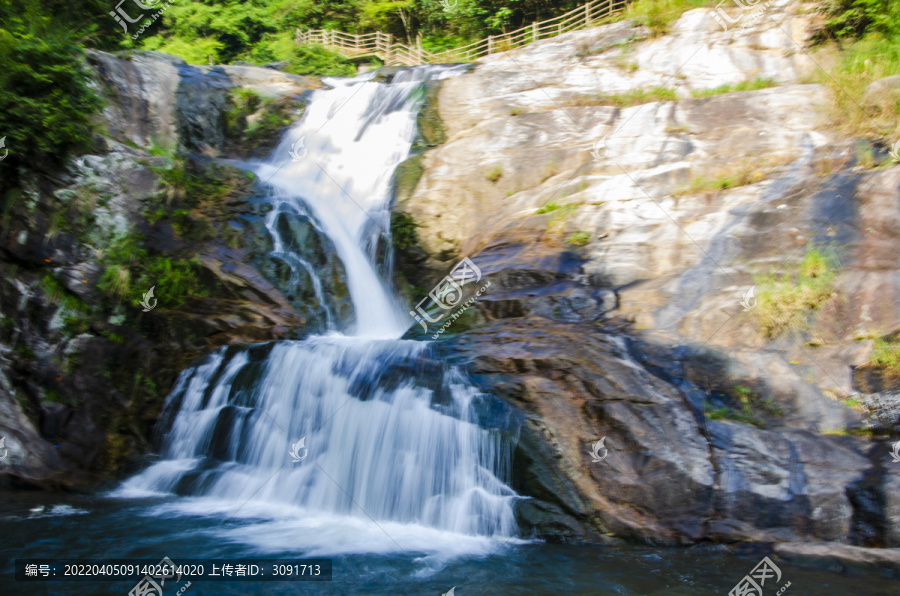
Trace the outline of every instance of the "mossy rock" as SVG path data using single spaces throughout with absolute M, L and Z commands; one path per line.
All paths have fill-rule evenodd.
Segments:
M 394 175 L 394 194 L 395 200 L 399 203 L 404 202 L 411 197 L 424 172 L 424 169 L 421 162 L 422 155 L 415 155 L 408 158 L 403 162 L 397 166 Z
M 430 148 L 443 144 L 447 138 L 445 130 L 445 126 L 439 114 L 439 98 L 440 82 L 433 82 L 426 85 L 424 103 L 418 115 L 417 120 L 418 130 L 422 138 L 419 144 L 423 147 Z

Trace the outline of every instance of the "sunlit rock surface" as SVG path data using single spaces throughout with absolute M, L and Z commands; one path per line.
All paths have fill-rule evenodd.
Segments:
M 815 66 L 806 49 L 813 22 L 793 5 L 774 7 L 750 30 L 733 41 L 704 8 L 687 12 L 666 36 L 655 38 L 625 22 L 567 34 L 483 59 L 469 74 L 444 81 L 437 102 L 448 140 L 420 157 L 421 179 L 397 206 L 415 220 L 433 283 L 463 255 L 472 258 L 494 285 L 478 302 L 478 322 L 457 327 L 455 345 L 484 384 L 513 399 L 528 414 L 517 457 L 518 491 L 536 498 L 519 507 L 522 525 L 551 540 L 593 540 L 605 534 L 655 542 L 829 540 L 872 546 L 897 546 L 898 529 L 888 443 L 841 435 L 860 427 L 864 414 L 843 402 L 862 388 L 854 368 L 869 361 L 873 338 L 900 329 L 900 205 L 900 167 L 866 169 L 857 165 L 857 141 L 838 136 L 827 123 L 828 90 L 810 82 Z M 834 252 L 841 263 L 832 292 L 798 329 L 767 339 L 756 313 L 740 304 L 757 279 L 768 274 L 795 274 L 810 245 Z M 658 87 L 672 90 L 663 100 L 619 108 L 597 98 Z M 758 79 L 772 79 L 773 87 L 694 98 L 693 92 Z M 590 445 L 605 435 L 609 457 L 593 464 Z M 701 185 L 698 180 L 745 179 L 739 184 Z M 886 391 L 895 380 L 881 380 L 864 391 Z

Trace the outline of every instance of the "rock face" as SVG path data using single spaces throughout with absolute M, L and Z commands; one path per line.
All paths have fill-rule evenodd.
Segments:
M 108 101 L 103 117 L 109 136 L 145 148 L 156 146 L 171 150 L 175 149 L 215 156 L 225 153 L 227 130 L 226 113 L 231 107 L 229 99 L 233 91 L 240 90 L 271 99 L 296 98 L 321 85 L 316 79 L 287 74 L 272 69 L 238 65 L 208 66 L 188 65 L 183 59 L 157 52 L 136 51 L 126 60 L 104 52 L 88 51 L 88 62 L 95 73 L 98 88 Z
M 123 473 L 148 449 L 150 433 L 175 375 L 197 357 L 222 344 L 256 342 L 300 335 L 321 326 L 322 312 L 300 309 L 311 283 L 285 279 L 277 270 L 285 265 L 270 255 L 272 243 L 264 224 L 269 203 L 257 198 L 253 176 L 208 157 L 251 152 L 244 124 L 265 115 L 280 128 L 285 118 L 302 111 L 305 93 L 319 82 L 258 67 L 193 67 L 174 57 L 141 51 L 125 58 L 92 51 L 87 58 L 98 90 L 106 99 L 97 154 L 73 158 L 64 171 L 31 175 L 5 219 L 0 248 L 0 432 L 10 453 L 0 469 L 0 483 L 48 487 L 87 488 Z M 308 229 L 303 235 L 322 271 L 339 280 L 344 274 L 325 239 Z M 155 292 L 149 310 L 139 305 L 140 296 L 152 287 Z M 235 97 L 255 97 L 251 104 L 236 106 Z M 268 142 L 278 139 L 277 127 L 265 133 Z M 332 292 L 340 302 L 347 295 L 338 288 Z
M 444 80 L 436 103 L 447 141 L 421 155 L 419 183 L 401 195 L 398 210 L 414 221 L 426 272 L 409 284 L 429 287 L 465 255 L 473 260 L 493 286 L 478 302 L 475 320 L 454 326 L 453 348 L 484 386 L 518 404 L 526 416 L 515 464 L 518 491 L 532 498 L 519 504 L 520 523 L 549 540 L 596 540 L 608 535 L 658 543 L 828 540 L 867 546 L 899 546 L 895 492 L 900 466 L 892 467 L 887 441 L 851 435 L 863 426 L 858 369 L 867 368 L 874 339 L 900 330 L 900 167 L 869 169 L 857 165 L 857 141 L 836 136 L 825 124 L 826 89 L 802 82 L 814 66 L 803 47 L 813 25 L 790 4 L 733 42 L 705 8 L 686 12 L 669 35 L 653 39 L 627 21 L 571 33 L 483 59 L 470 73 Z M 792 289 L 815 286 L 819 297 L 780 320 Z M 701 90 L 764 78 L 757 91 L 700 94 Z M 829 255 L 828 274 L 802 275 L 822 254 Z M 897 386 L 896 378 L 881 377 L 866 392 L 886 392 Z M 608 457 L 594 463 L 590 446 L 604 436 Z

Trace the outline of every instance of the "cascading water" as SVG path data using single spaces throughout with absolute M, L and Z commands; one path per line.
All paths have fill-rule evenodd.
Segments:
M 514 536 L 513 491 L 502 482 L 509 477 L 510 443 L 501 431 L 476 422 L 492 405 L 455 368 L 431 359 L 427 343 L 398 339 L 412 323 L 374 269 L 374 248 L 389 226 L 390 180 L 395 167 L 407 157 L 414 137 L 422 85 L 428 79 L 450 75 L 450 68 L 423 67 L 398 73 L 390 84 L 371 82 L 371 76 L 327 81 L 333 88 L 314 92 L 303 119 L 287 133 L 270 160 L 257 168 L 258 177 L 270 184 L 273 209 L 267 223 L 274 240 L 274 253 L 294 270 L 315 273 L 274 225 L 279 213 L 306 213 L 332 243 L 345 268 L 355 321 L 338 321 L 328 312 L 334 331 L 307 339 L 219 349 L 182 374 L 167 400 L 161 425 L 166 428 L 160 461 L 121 485 L 118 496 L 174 494 L 184 497 L 164 507 L 183 512 L 269 518 L 264 522 L 228 531 L 229 537 L 269 550 L 296 549 L 307 555 L 399 551 L 442 554 L 486 551 Z M 315 285 L 316 295 L 322 299 L 322 284 Z M 304 443 L 288 454 L 301 437 Z

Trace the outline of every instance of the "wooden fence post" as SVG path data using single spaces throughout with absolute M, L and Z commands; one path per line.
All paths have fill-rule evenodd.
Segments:
M 532 42 L 537 41 L 538 37 L 538 24 L 537 22 L 533 22 L 532 27 Z
M 585 6 L 585 27 L 589 27 L 590 26 L 591 18 L 591 5 L 589 1 Z
M 385 66 L 390 64 L 392 49 L 392 34 L 387 34 L 387 45 L 385 61 Z
M 493 48 L 493 36 L 489 34 L 488 39 L 488 54 L 489 56 L 492 52 Z

